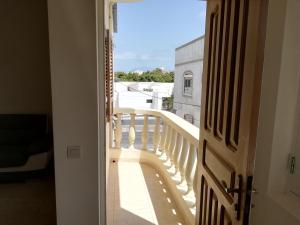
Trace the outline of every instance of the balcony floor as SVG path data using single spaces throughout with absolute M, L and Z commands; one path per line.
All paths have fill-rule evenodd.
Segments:
M 141 164 L 133 162 L 118 162 L 114 163 L 111 163 L 109 171 L 107 201 L 107 217 L 108 225 L 183 225 L 184 223 L 168 189 L 161 177 L 155 169 L 145 164 Z

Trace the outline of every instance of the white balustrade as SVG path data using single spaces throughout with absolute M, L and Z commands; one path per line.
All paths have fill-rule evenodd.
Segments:
M 153 148 L 155 153 L 157 153 L 157 152 L 159 148 L 159 144 L 161 139 L 161 135 L 160 131 L 161 127 L 160 125 L 161 121 L 160 117 L 155 117 L 156 121 L 155 126 L 153 140 Z
M 179 160 L 179 170 L 181 177 L 181 181 L 182 183 L 185 179 L 185 175 L 187 160 L 189 149 L 189 144 L 186 139 L 187 138 L 183 138 L 182 152 L 181 153 Z
M 195 178 L 197 169 L 197 155 L 199 139 L 199 129 L 176 115 L 167 111 L 155 110 L 123 109 L 113 109 L 116 113 L 116 124 L 113 137 L 115 138 L 114 143 L 114 149 L 123 149 L 127 146 L 129 146 L 128 150 L 145 150 L 151 152 L 157 156 L 158 160 L 162 160 L 167 169 L 173 168 L 172 173 L 170 171 L 170 176 L 178 176 L 178 181 L 176 185 L 186 184 L 186 194 L 195 193 L 196 187 L 197 187 Z M 126 140 L 122 140 L 122 126 L 129 126 L 129 129 L 123 129 L 123 132 L 128 132 L 128 144 Z M 126 125 L 122 125 L 122 118 L 130 118 L 130 121 L 127 121 Z M 150 144 L 150 130 L 151 126 L 153 131 L 152 142 Z M 138 131 L 135 126 L 139 127 L 142 126 L 142 130 Z M 144 119 L 139 123 L 136 121 L 140 118 Z M 139 144 L 141 149 L 136 149 Z
M 171 162 L 174 166 L 175 168 L 175 172 L 176 174 L 179 170 L 179 159 L 181 151 L 182 143 L 182 137 L 178 132 L 176 136 L 176 141 L 175 145 L 174 152 L 172 155 Z
M 130 114 L 130 121 L 129 134 L 128 139 L 129 143 L 129 147 L 130 149 L 134 149 L 135 139 L 136 139 L 135 126 L 135 114 L 131 113 L 133 114 Z
M 142 145 L 143 150 L 147 150 L 148 142 L 148 128 L 149 130 L 148 125 L 148 115 L 145 115 L 144 118 L 143 130 L 142 135 Z
M 116 114 L 117 122 L 116 120 L 115 136 L 114 134 L 115 140 L 115 146 L 118 150 L 119 149 L 121 148 L 122 134 L 122 113 L 118 113 Z
M 185 176 L 188 188 L 188 192 L 192 191 L 193 189 L 193 184 L 195 172 L 196 166 L 197 149 L 194 145 L 190 145 L 187 161 L 186 165 Z

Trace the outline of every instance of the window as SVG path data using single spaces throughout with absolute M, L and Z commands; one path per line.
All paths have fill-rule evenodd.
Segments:
M 184 81 L 183 94 L 188 96 L 192 96 L 193 88 L 193 76 L 192 72 L 185 72 L 184 75 Z
M 193 115 L 189 114 L 184 114 L 184 119 L 192 124 L 194 123 Z
M 152 99 L 148 99 L 147 98 L 146 103 L 152 103 L 153 102 Z

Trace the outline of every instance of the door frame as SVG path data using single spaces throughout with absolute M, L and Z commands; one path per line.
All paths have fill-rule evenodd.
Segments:
M 105 9 L 107 0 L 95 0 L 96 10 L 96 35 L 97 39 L 95 40 L 97 43 L 97 78 L 98 82 L 97 85 L 98 117 L 98 174 L 99 178 L 98 183 L 98 199 L 99 225 L 106 225 L 106 163 L 107 148 L 106 137 L 107 133 L 106 118 L 106 102 L 105 95 L 106 97 L 105 89 L 106 91 L 105 78 L 106 73 L 105 68 L 105 26 L 106 14 Z

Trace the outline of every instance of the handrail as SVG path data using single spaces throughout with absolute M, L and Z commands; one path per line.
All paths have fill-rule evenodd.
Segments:
M 157 117 L 160 117 L 163 121 L 167 121 L 167 123 L 171 125 L 173 129 L 174 129 L 179 133 L 180 133 L 184 136 L 189 139 L 190 142 L 197 146 L 199 142 L 199 128 L 193 125 L 177 115 L 173 113 L 166 111 L 161 110 L 145 109 L 124 108 L 115 108 L 114 111 L 115 114 L 121 113 L 122 114 L 132 114 L 139 115 L 137 114 L 146 115 Z

